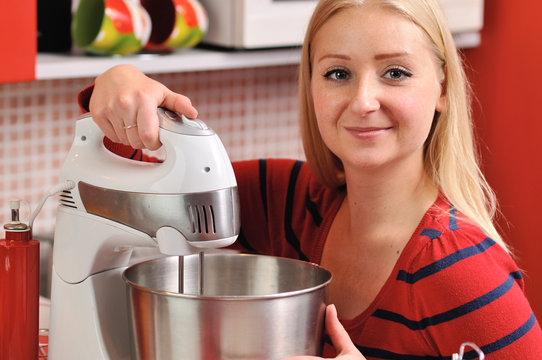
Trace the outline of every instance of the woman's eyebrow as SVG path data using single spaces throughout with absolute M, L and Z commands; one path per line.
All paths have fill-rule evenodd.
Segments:
M 381 61 L 379 60 L 384 60 L 392 58 L 395 58 L 408 57 L 412 55 L 410 52 L 405 51 L 402 51 L 398 52 L 394 52 L 377 54 L 374 56 L 374 60 Z M 346 60 L 351 60 L 351 57 L 347 55 L 338 53 L 333 53 L 329 54 L 326 54 L 317 59 L 317 61 L 321 61 L 327 58 L 341 59 Z
M 404 51 L 402 52 L 396 52 L 388 53 L 376 54 L 374 57 L 375 60 L 383 60 L 391 58 L 407 57 L 411 55 L 411 53 Z
M 317 59 L 318 62 L 323 60 L 327 58 L 341 59 L 346 60 L 351 60 L 351 57 L 343 54 L 326 54 Z

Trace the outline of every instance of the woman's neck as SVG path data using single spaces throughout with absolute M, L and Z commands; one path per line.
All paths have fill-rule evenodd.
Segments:
M 415 165 L 409 164 L 377 169 L 365 170 L 345 171 L 347 182 L 347 197 L 344 204 L 348 207 L 350 223 L 350 229 L 354 235 L 359 233 L 372 234 L 378 238 L 395 231 L 401 232 L 414 226 L 413 231 L 427 210 L 434 202 L 438 195 L 438 188 L 427 175 L 421 162 Z

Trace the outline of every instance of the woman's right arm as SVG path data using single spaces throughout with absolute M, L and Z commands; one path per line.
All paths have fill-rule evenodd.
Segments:
M 89 109 L 95 122 L 109 139 L 115 142 L 130 146 L 135 149 L 147 148 L 154 151 L 161 146 L 158 133 L 158 125 L 157 107 L 164 107 L 182 114 L 190 118 L 196 118 L 198 114 L 197 110 L 193 107 L 189 98 L 180 94 L 175 93 L 162 84 L 148 77 L 135 67 L 130 65 L 119 65 L 108 70 L 96 78 L 89 104 Z M 137 125 L 128 129 L 124 128 L 130 125 Z

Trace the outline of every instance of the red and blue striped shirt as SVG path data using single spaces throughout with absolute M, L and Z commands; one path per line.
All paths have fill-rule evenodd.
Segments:
M 487 359 L 542 359 L 542 332 L 523 291 L 524 284 L 521 273 L 512 258 L 477 226 L 465 220 L 442 196 L 428 210 L 400 256 L 390 276 L 374 300 L 366 310 L 354 318 L 341 320 L 355 344 L 367 359 L 451 359 L 463 342 L 473 342 L 483 350 Z M 330 226 L 345 195 L 345 189 L 334 189 L 320 185 L 304 162 L 289 160 L 270 160 L 238 162 L 234 164 L 241 201 L 241 234 L 236 246 L 250 252 L 295 258 L 319 263 Z M 333 348 L 327 339 L 324 350 L 324 357 L 334 356 Z M 465 354 L 465 359 L 478 358 L 475 351 Z M 359 274 L 359 281 L 364 281 L 364 274 Z

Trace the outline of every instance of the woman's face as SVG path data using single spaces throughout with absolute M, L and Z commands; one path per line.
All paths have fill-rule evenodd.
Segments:
M 366 6 L 342 11 L 330 18 L 318 31 L 311 44 L 311 64 L 312 68 L 311 89 L 319 130 L 324 141 L 333 153 L 342 161 L 346 171 L 352 167 L 360 169 L 393 164 L 399 161 L 419 165 L 423 164 L 423 145 L 429 134 L 435 111 L 441 111 L 444 103 L 444 97 L 441 90 L 442 73 L 432 53 L 430 41 L 419 27 L 400 16 L 389 11 L 372 6 Z

